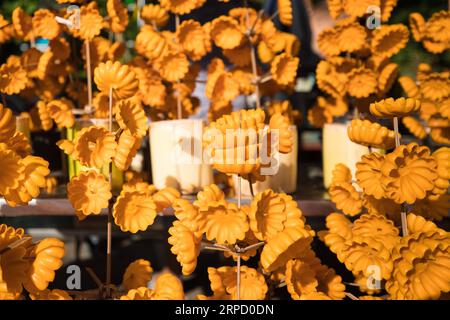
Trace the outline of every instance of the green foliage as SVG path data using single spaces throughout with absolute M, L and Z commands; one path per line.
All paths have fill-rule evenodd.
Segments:
M 415 76 L 417 69 L 417 65 L 420 63 L 428 63 L 437 71 L 450 66 L 450 52 L 446 52 L 442 54 L 436 55 L 429 52 L 424 49 L 421 43 L 417 43 L 410 34 L 410 39 L 407 45 L 400 53 L 393 57 L 393 61 L 399 64 L 399 72 L 403 75 Z M 409 23 L 408 21 L 410 13 L 414 12 L 418 12 L 422 14 L 427 21 L 430 18 L 432 14 L 441 10 L 447 10 L 447 2 L 440 0 L 411 0 L 407 1 L 400 1 L 394 10 L 389 21 L 389 24 L 402 23 L 409 27 Z
M 10 19 L 13 11 L 15 8 L 20 7 L 26 12 L 29 14 L 31 14 L 40 7 L 39 3 L 43 1 L 35 0 L 7 0 L 5 1 L 1 1 L 0 6 L 0 10 L 1 14 L 9 19 Z

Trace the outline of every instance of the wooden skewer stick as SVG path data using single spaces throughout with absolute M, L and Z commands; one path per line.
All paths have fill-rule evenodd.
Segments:
M 406 208 L 404 204 L 402 204 L 401 207 L 401 215 L 402 235 L 404 236 L 408 236 L 407 219 Z M 398 117 L 394 117 L 393 120 L 393 124 L 395 135 L 395 142 L 396 148 L 400 146 L 400 137 L 399 132 Z
M 252 198 L 254 198 L 253 181 L 252 183 L 251 173 L 250 175 L 249 173 L 248 178 L 249 187 Z
M 88 104 L 89 105 L 85 106 L 85 111 L 89 113 L 91 111 L 92 107 L 92 81 L 91 68 L 91 64 L 90 49 L 89 40 L 85 40 L 86 52 L 86 58 L 87 78 L 88 100 Z
M 246 252 L 253 249 L 256 249 L 260 247 L 266 243 L 264 242 L 258 242 L 258 243 L 248 246 L 242 249 L 241 252 Z
M 21 238 L 16 240 L 8 245 L 4 248 L 0 250 L 0 255 L 1 255 L 7 252 L 7 251 L 12 250 L 20 246 L 29 241 L 31 241 L 31 237 L 27 236 Z
M 354 300 L 361 300 L 358 298 L 354 295 L 350 293 L 346 292 L 345 291 L 345 295 L 351 299 Z
M 250 19 L 248 10 L 246 12 L 246 18 L 247 32 L 248 40 L 250 44 L 250 49 L 251 61 L 253 77 L 254 79 L 258 79 L 257 69 L 256 56 L 256 50 L 251 38 L 251 34 Z M 261 107 L 260 94 L 259 86 L 257 82 L 255 85 L 256 107 L 258 109 L 262 108 Z M 244 3 L 246 9 L 248 9 L 248 3 L 247 0 L 245 0 Z

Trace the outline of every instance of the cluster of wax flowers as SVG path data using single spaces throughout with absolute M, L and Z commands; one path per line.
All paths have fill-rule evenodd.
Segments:
M 389 20 L 392 11 L 397 4 L 397 0 L 374 0 L 362 1 L 350 0 L 346 1 L 328 0 L 328 8 L 331 16 L 335 22 L 335 26 L 323 30 L 318 37 L 318 47 L 325 57 L 318 65 L 316 71 L 317 84 L 323 94 L 318 97 L 315 105 L 308 112 L 308 121 L 314 126 L 319 128 L 339 117 L 346 115 L 351 105 L 362 113 L 367 113 L 369 104 L 386 96 L 395 82 L 398 74 L 398 65 L 389 59 L 407 45 L 409 37 L 408 28 L 402 24 L 384 24 Z M 381 7 L 381 25 L 371 29 L 366 26 L 367 8 L 371 6 Z
M 76 53 L 68 36 L 72 36 L 90 44 L 91 65 L 95 67 L 101 62 L 118 59 L 124 54 L 125 45 L 120 42 L 112 42 L 99 35 L 102 29 L 114 32 L 123 32 L 128 22 L 127 10 L 119 0 L 107 0 L 108 20 L 101 17 L 96 1 L 80 6 L 80 21 L 79 28 L 58 24 L 56 16 L 69 18 L 71 13 L 65 7 L 58 11 L 49 9 L 39 9 L 30 16 L 22 8 L 18 7 L 13 11 L 11 23 L 0 16 L 0 43 L 15 39 L 21 41 L 30 41 L 31 47 L 20 55 L 10 55 L 5 64 L 0 66 L 0 92 L 10 95 L 18 94 L 23 98 L 30 101 L 38 101 L 32 109 L 24 114 L 29 120 L 31 131 L 44 130 L 51 130 L 55 123 L 58 128 L 71 128 L 75 123 L 74 110 L 78 107 L 83 107 L 88 104 L 88 93 L 87 86 L 80 81 L 71 77 L 78 67 L 73 57 Z M 43 53 L 32 45 L 38 37 L 49 39 L 49 47 Z M 97 96 L 95 117 L 105 117 L 105 100 Z M 81 54 L 86 60 L 86 49 L 84 45 Z M 68 1 L 56 1 L 63 4 Z M 106 101 L 106 112 L 108 104 Z
M 435 143 L 443 145 L 450 145 L 450 75 L 449 71 L 437 72 L 433 72 L 430 66 L 424 63 L 419 64 L 415 80 L 408 76 L 403 76 L 399 78 L 399 82 L 408 97 L 421 100 L 421 108 L 418 117 L 410 116 L 402 118 L 402 121 L 406 128 L 418 139 L 424 140 L 428 135 Z
M 333 213 L 326 218 L 327 230 L 319 233 L 320 237 L 338 258 L 355 277 L 355 283 L 361 291 L 373 295 L 386 290 L 389 299 L 438 299 L 445 296 L 450 290 L 450 260 L 449 234 L 427 219 L 441 220 L 447 216 L 450 208 L 448 189 L 450 176 L 450 148 L 442 147 L 432 152 L 427 146 L 421 146 L 414 142 L 404 145 L 399 144 L 400 140 L 399 134 L 368 120 L 352 120 L 348 130 L 349 138 L 354 142 L 367 146 L 385 149 L 391 149 L 393 145 L 397 145 L 392 152 L 385 154 L 374 152 L 364 155 L 356 164 L 355 181 L 349 168 L 342 164 L 338 164 L 334 167 L 332 182 L 329 190 L 330 198 L 343 213 L 350 216 L 362 215 L 352 223 L 343 214 Z M 394 118 L 409 116 L 417 112 L 422 112 L 420 101 L 413 98 L 406 98 L 395 99 L 389 98 L 371 104 L 369 108 L 372 115 L 381 118 Z M 395 224 L 405 212 L 410 212 L 402 223 L 403 237 L 399 237 L 399 231 Z
M 142 259 L 138 259 L 129 264 L 124 273 L 121 288 L 124 290 L 117 290 L 116 297 L 122 300 L 183 300 L 185 297 L 182 282 L 177 277 L 170 273 L 163 273 L 157 276 L 152 289 L 148 288 L 148 284 L 152 278 L 153 270 L 149 261 Z M 126 295 L 120 292 L 126 290 Z
M 54 238 L 45 238 L 36 242 L 21 228 L 14 228 L 1 223 L 0 228 L 0 300 L 22 300 L 28 298 L 32 300 L 66 300 L 90 298 L 82 292 L 70 292 L 58 289 L 48 289 L 49 285 L 54 281 L 56 272 L 63 266 L 63 259 L 65 251 L 64 244 L 61 240 Z M 130 264 L 125 271 L 120 288 L 116 288 L 114 298 L 122 300 L 179 300 L 184 299 L 184 293 L 181 281 L 175 276 L 169 273 L 160 274 L 156 279 L 153 289 L 148 288 L 148 284 L 151 279 L 153 271 L 149 261 L 138 259 Z
M 439 54 L 444 52 L 450 48 L 450 36 L 447 31 L 450 20 L 450 11 L 446 10 L 442 10 L 432 14 L 426 22 L 424 18 L 419 12 L 410 13 L 409 20 L 410 27 L 414 41 L 421 42 L 426 50 L 434 54 Z
M 179 3 L 172 1 L 162 1 L 158 4 L 146 5 L 142 10 L 142 17 L 146 23 L 142 28 L 136 38 L 136 49 L 139 55 L 130 63 L 135 69 L 140 81 L 140 94 L 144 103 L 152 107 L 150 114 L 153 120 L 183 118 L 195 113 L 199 105 L 198 99 L 192 96 L 200 68 L 198 62 L 216 46 L 222 51 L 223 55 L 232 67 L 228 68 L 222 58 L 215 58 L 209 63 L 205 88 L 206 97 L 210 100 L 209 119 L 214 120 L 225 114 L 231 113 L 232 108 L 231 102 L 240 95 L 252 95 L 256 90 L 256 86 L 264 81 L 261 90 L 269 96 L 281 90 L 292 89 L 294 85 L 299 59 L 295 57 L 298 53 L 300 46 L 298 39 L 293 35 L 277 30 L 272 21 L 250 8 L 236 8 L 229 11 L 228 15 L 224 15 L 202 25 L 193 19 L 187 19 L 177 23 L 175 31 L 162 30 L 169 20 L 169 13 L 176 15 L 178 22 L 180 17 L 203 5 L 205 1 L 186 1 Z M 261 63 L 270 65 L 270 73 L 264 76 L 256 64 L 257 54 Z M 289 1 L 281 1 L 291 9 Z M 148 90 L 155 94 L 147 95 Z
M 398 228 L 384 215 L 375 212 L 363 213 L 359 218 L 352 222 L 341 213 L 333 213 L 327 216 L 326 221 L 327 230 L 319 232 L 319 236 L 336 256 L 355 277 L 354 285 L 358 286 L 360 291 L 369 295 L 363 299 L 424 300 L 433 299 L 446 299 L 450 290 L 450 234 L 444 230 L 439 228 L 432 222 L 411 212 L 407 216 L 407 225 L 408 235 L 400 237 Z
M 244 265 L 240 266 L 239 273 L 237 267 L 208 268 L 208 276 L 211 283 L 212 296 L 199 295 L 197 299 L 267 299 L 269 287 L 284 284 L 293 299 L 343 299 L 345 295 L 342 279 L 330 268 L 322 264 L 310 247 L 315 234 L 307 224 L 296 202 L 291 196 L 268 189 L 256 195 L 251 204 L 242 206 L 226 201 L 224 193 L 218 186 L 213 184 L 206 187 L 198 193 L 197 198 L 193 203 L 184 199 L 174 200 L 173 207 L 176 219 L 169 230 L 170 236 L 168 241 L 182 268 L 182 274 L 188 275 L 195 271 L 198 257 L 202 249 L 218 249 L 224 253 L 225 257 L 246 261 L 253 257 L 259 257 L 259 268 L 255 269 Z M 240 277 L 240 289 L 236 287 Z
M 290 121 L 287 115 L 280 112 L 276 112 L 271 115 L 268 125 L 266 122 L 266 115 L 264 111 L 260 109 L 244 110 L 236 111 L 221 117 L 215 121 L 210 123 L 203 135 L 203 143 L 205 148 L 205 152 L 209 152 L 211 157 L 210 161 L 214 168 L 223 173 L 228 174 L 236 174 L 246 179 L 251 183 L 255 181 L 264 181 L 266 176 L 264 170 L 270 168 L 274 160 L 276 165 L 277 160 L 273 158 L 277 152 L 282 153 L 288 153 L 292 151 L 293 143 L 293 136 L 290 127 Z
M 329 191 L 331 199 L 336 205 L 338 209 L 351 216 L 358 215 L 364 208 L 370 212 L 386 215 L 397 222 L 403 204 L 409 206 L 418 214 L 431 219 L 440 220 L 447 216 L 450 207 L 448 191 L 450 175 L 450 148 L 442 147 L 433 152 L 427 147 L 413 142 L 406 145 L 398 145 L 391 153 L 371 152 L 363 156 L 356 164 L 355 181 L 353 178 L 350 169 L 342 164 L 338 164 L 334 167 L 332 182 Z M 374 122 L 356 119 L 352 121 L 348 129 L 349 139 L 356 143 L 371 147 L 386 149 L 391 149 L 395 144 L 394 132 Z M 421 110 L 420 101 L 412 98 L 403 98 L 395 99 L 389 98 L 370 104 L 370 111 L 372 115 L 382 118 L 392 118 L 409 116 Z M 362 193 L 354 186 L 356 182 Z
M 42 188 L 46 187 L 47 183 L 46 177 L 50 174 L 49 163 L 41 157 L 32 156 L 30 143 L 26 135 L 16 129 L 16 117 L 13 115 L 12 110 L 0 104 L 0 165 L 2 169 L 0 173 L 0 196 L 4 197 L 8 205 L 13 206 L 22 205 L 26 205 L 34 198 L 38 197 Z
M 54 238 L 47 238 L 34 242 L 31 236 L 25 233 L 24 229 L 20 228 L 16 229 L 1 223 L 0 228 L 0 300 L 21 300 L 26 298 L 26 292 L 31 300 L 41 299 L 45 299 L 50 296 L 54 299 L 71 299 L 67 292 L 57 289 L 53 290 L 47 289 L 49 285 L 55 278 L 55 273 L 63 264 L 62 258 L 64 257 L 64 244 L 61 240 Z

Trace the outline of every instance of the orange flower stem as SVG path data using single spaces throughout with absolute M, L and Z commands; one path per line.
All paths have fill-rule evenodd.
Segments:
M 408 235 L 407 222 L 407 217 L 405 204 L 401 204 L 401 217 L 402 233 L 403 237 Z M 393 124 L 395 135 L 395 140 L 396 148 L 400 146 L 400 137 L 399 132 L 398 117 L 394 117 L 393 120 Z
M 91 68 L 91 64 L 90 49 L 89 40 L 85 40 L 86 52 L 86 60 L 87 76 L 88 102 L 88 106 L 85 106 L 85 111 L 88 112 L 91 110 L 92 106 L 92 81 Z

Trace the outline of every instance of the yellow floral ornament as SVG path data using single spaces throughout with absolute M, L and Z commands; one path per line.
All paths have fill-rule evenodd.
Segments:
M 117 33 L 124 32 L 129 20 L 128 17 L 128 9 L 124 6 L 120 0 L 108 0 L 106 8 L 109 16 L 111 20 L 110 23 L 111 31 Z
M 161 212 L 172 205 L 176 199 L 180 198 L 181 196 L 180 192 L 176 189 L 172 187 L 165 187 L 157 192 L 153 195 L 153 199 L 156 205 L 157 212 Z
M 9 149 L 10 149 L 16 153 L 23 158 L 31 154 L 31 145 L 29 140 L 26 134 L 25 134 L 20 131 L 16 131 L 13 136 L 8 140 L 10 141 L 5 141 L 5 143 Z
M 362 68 L 357 68 L 352 70 L 348 75 L 349 79 L 347 86 L 348 94 L 354 97 L 359 98 L 365 98 L 376 91 L 377 87 L 377 83 L 376 74 L 371 70 L 366 68 L 360 67 Z
M 223 49 L 233 49 L 239 46 L 244 37 L 244 35 L 240 29 L 238 22 L 232 18 L 227 16 L 222 16 L 217 18 L 212 21 L 211 30 L 211 37 L 216 45 Z
M 372 238 L 381 242 L 389 249 L 391 249 L 398 243 L 400 239 L 399 234 L 399 229 L 395 226 L 393 222 L 384 216 L 379 214 L 362 214 L 358 219 L 354 221 L 352 231 L 353 236 L 360 236 L 370 238 Z
M 121 134 L 118 141 L 113 160 L 114 164 L 119 170 L 124 171 L 128 170 L 134 157 L 139 149 L 141 145 L 142 140 L 132 135 L 128 130 L 124 130 Z
M 265 281 L 264 276 L 254 269 L 246 266 L 241 266 L 240 275 L 240 299 L 249 300 L 263 300 L 268 292 L 268 287 Z M 225 288 L 226 293 L 230 295 L 233 300 L 237 300 L 237 268 L 233 267 L 231 270 L 223 275 L 223 285 Z
M 403 90 L 407 95 L 410 98 L 416 98 L 418 97 L 420 93 L 419 88 L 416 83 L 411 77 L 405 76 L 400 76 L 398 80 Z
M 277 0 L 277 2 L 279 17 L 281 23 L 287 26 L 291 26 L 293 18 L 292 13 L 292 5 L 291 0 Z
M 346 1 L 341 1 L 342 8 L 346 13 L 352 17 L 360 17 L 366 14 L 367 8 L 370 6 L 375 6 L 379 7 L 380 5 L 380 0 L 344 0 Z
M 347 182 L 339 182 L 331 184 L 329 191 L 331 199 L 336 205 L 337 208 L 341 210 L 346 214 L 353 216 L 359 214 L 362 208 L 362 200 L 360 195 L 352 184 Z
M 278 84 L 283 85 L 287 85 L 292 84 L 295 80 L 299 63 L 299 58 L 290 56 L 284 53 L 275 57 L 271 63 L 270 71 L 273 78 Z
M 54 100 L 48 103 L 47 106 L 50 117 L 54 120 L 58 127 L 59 128 L 69 128 L 73 126 L 75 122 L 75 118 L 72 111 L 74 107 L 71 101 L 65 98 L 58 100 Z
M 146 287 L 140 287 L 138 288 L 129 290 L 126 295 L 122 295 L 119 300 L 154 300 L 155 298 L 155 292 L 152 290 Z
M 161 75 L 166 81 L 172 82 L 176 82 L 183 79 L 189 71 L 189 61 L 184 53 L 178 52 L 172 51 L 174 52 L 170 52 L 163 57 L 162 57 L 160 62 L 161 66 L 159 67 Z
M 169 17 L 168 13 L 165 9 L 158 5 L 153 4 L 149 4 L 144 6 L 143 6 L 141 10 L 141 16 L 142 18 L 146 23 L 151 25 L 153 21 L 158 27 L 162 27 L 166 25 L 169 19 Z
M 420 81 L 420 90 L 423 96 L 424 97 L 433 101 L 439 101 L 449 96 L 450 96 L 450 82 L 448 73 L 431 73 L 423 77 Z
M 249 213 L 250 227 L 256 237 L 260 240 L 266 240 L 280 232 L 284 229 L 284 223 L 287 218 L 285 210 L 286 206 L 284 200 L 277 194 L 270 189 L 268 189 L 256 195 L 252 202 L 250 211 Z
M 167 10 L 173 12 L 171 13 L 182 15 L 190 13 L 193 10 L 200 7 L 204 4 L 205 0 L 161 0 L 160 5 Z
M 40 9 L 35 11 L 32 19 L 33 31 L 36 35 L 50 40 L 58 37 L 61 31 L 61 25 L 56 21 L 55 16 L 52 12 L 46 9 Z
M 425 35 L 426 29 L 426 24 L 425 20 L 421 14 L 416 12 L 414 12 L 409 15 L 409 23 L 411 31 L 412 34 L 415 41 L 421 41 Z
M 125 271 L 124 276 L 123 274 L 122 284 L 126 290 L 137 289 L 141 287 L 146 287 L 148 283 L 151 279 L 151 277 L 153 270 L 149 261 L 142 259 L 138 259 L 129 264 Z
M 121 100 L 117 105 L 117 111 L 115 115 L 117 121 L 119 125 L 123 130 L 127 130 L 133 135 L 139 138 L 144 137 L 148 128 L 147 118 L 143 109 L 140 105 L 133 102 L 129 100 Z
M 434 182 L 438 176 L 436 171 L 437 165 L 435 159 L 431 156 L 429 148 L 413 143 L 409 143 L 411 144 L 398 146 L 392 153 L 386 155 L 384 164 L 381 168 L 381 172 L 385 178 L 386 193 L 387 197 L 399 204 L 405 202 L 411 204 L 420 199 L 424 199 L 429 191 L 434 188 Z
M 19 161 L 24 168 L 24 172 L 19 181 L 19 186 L 16 188 L 10 188 L 4 196 L 9 206 L 25 205 L 34 198 L 38 197 L 40 193 L 40 188 L 44 188 L 46 184 L 45 177 L 50 174 L 49 163 L 40 157 L 31 156 L 27 156 Z
M 350 170 L 345 164 L 339 163 L 337 164 L 336 164 L 332 172 L 332 181 L 333 183 L 344 182 L 351 183 L 352 179 L 352 175 Z
M 47 290 L 37 292 L 35 293 L 30 293 L 30 298 L 33 300 L 73 300 L 67 292 L 63 290 L 57 289 L 52 289 L 54 290 L 45 289 Z
M 348 135 L 351 141 L 362 145 L 369 146 L 382 149 L 392 149 L 395 145 L 395 135 L 394 131 L 387 129 L 389 128 L 384 127 L 377 123 L 366 120 L 355 119 L 351 121 L 351 123 L 347 130 L 348 130 Z
M 154 289 L 155 293 L 155 300 L 184 300 L 184 294 L 182 282 L 174 275 L 170 273 L 165 273 L 159 276 L 158 276 L 156 280 Z
M 412 134 L 417 138 L 419 139 L 423 139 L 425 138 L 427 134 L 425 129 L 423 125 L 417 120 L 413 117 L 406 117 L 402 118 L 402 122 L 405 126 L 410 132 Z
M 182 267 L 182 271 L 183 275 L 188 275 L 192 273 L 195 269 L 197 265 L 197 257 L 200 252 L 201 236 L 196 235 L 191 229 L 184 225 L 182 221 L 175 221 L 169 231 L 170 236 L 168 242 L 172 245 L 171 252 L 177 256 L 177 261 L 179 261 Z
M 237 208 L 237 205 L 230 203 L 226 204 L 221 204 L 217 206 L 208 208 L 206 220 L 203 229 L 206 234 L 206 238 L 211 241 L 214 240 L 220 244 L 234 244 L 239 240 L 243 240 L 247 231 L 248 231 L 249 227 L 246 213 Z
M 8 149 L 4 149 L 0 148 L 0 166 L 2 169 L 0 173 L 0 194 L 3 195 L 8 192 L 10 188 L 14 189 L 19 186 L 19 182 L 23 174 L 24 169 L 25 169 L 21 162 L 21 158 L 14 152 Z
M 342 214 L 338 213 L 332 213 L 326 216 L 326 226 L 329 230 L 329 233 L 336 234 L 346 239 L 351 238 L 353 231 L 352 232 L 353 225 L 350 220 L 348 220 L 346 216 Z
M 421 105 L 420 100 L 409 98 L 400 98 L 398 99 L 388 98 L 383 100 L 370 104 L 370 112 L 375 116 L 382 118 L 403 117 L 414 113 L 420 110 Z
M 76 153 L 76 158 L 82 165 L 92 167 L 100 168 L 111 162 L 111 158 L 114 157 L 117 144 L 115 140 L 115 136 L 106 129 L 99 126 L 91 126 L 82 129 L 78 134 L 74 142 L 74 149 Z
M 411 299 L 415 300 L 434 299 L 438 299 L 442 294 L 450 291 L 450 268 L 448 264 L 449 246 L 448 235 L 444 235 L 437 231 L 424 231 L 403 237 L 395 248 L 393 254 L 393 274 L 391 279 L 386 282 L 386 289 L 389 294 L 391 299 Z
M 27 74 L 25 70 L 20 66 L 10 65 L 7 63 L 0 66 L 0 92 L 4 93 L 9 95 L 16 94 L 25 89 L 27 82 Z
M 372 51 L 379 55 L 383 56 L 390 57 L 398 53 L 401 49 L 405 47 L 409 37 L 409 32 L 407 27 L 401 24 L 393 24 L 391 25 L 383 25 L 378 28 L 374 30 L 373 35 L 371 42 Z
M 99 35 L 103 26 L 103 19 L 97 9 L 91 6 L 87 5 L 80 8 L 80 29 L 70 29 L 75 36 L 88 41 L 92 40 L 95 37 Z
M 79 211 L 85 216 L 92 214 L 100 214 L 101 210 L 108 207 L 109 200 L 112 196 L 110 189 L 110 185 L 103 175 L 91 170 L 81 173 L 77 176 L 73 177 L 67 187 L 68 198 L 75 210 Z
M 55 277 L 55 271 L 59 269 L 63 264 L 62 257 L 63 259 L 65 251 L 64 248 L 64 244 L 61 240 L 54 238 L 45 238 L 31 248 L 26 256 L 33 260 L 32 264 L 28 271 L 28 277 L 23 286 L 30 292 L 43 291 L 48 287 L 49 283 L 53 281 Z
M 357 170 L 355 176 L 360 187 L 363 188 L 365 194 L 374 196 L 376 200 L 377 199 L 382 199 L 385 195 L 384 178 L 381 172 L 381 168 L 384 162 L 384 156 L 377 153 L 370 153 L 372 154 L 362 156 L 361 161 L 356 164 Z
M 6 142 L 15 134 L 16 128 L 16 120 L 13 114 L 11 109 L 7 108 L 2 104 L 0 102 L 0 142 Z
M 139 231 L 145 231 L 149 226 L 153 224 L 157 213 L 156 210 L 156 205 L 151 196 L 140 192 L 137 191 L 133 192 L 122 192 L 115 202 L 113 209 L 113 215 L 115 223 L 120 227 L 123 232 L 137 233 Z
M 13 12 L 12 15 L 12 22 L 14 31 L 16 35 L 20 38 L 24 40 L 26 40 L 30 39 L 30 35 L 34 37 L 32 29 L 33 29 L 32 20 L 32 18 L 20 7 L 16 7 Z
M 127 65 L 123 65 L 119 62 L 108 61 L 105 63 L 100 63 L 98 67 L 94 71 L 94 80 L 99 90 L 109 94 L 111 88 L 116 99 L 126 99 L 135 95 L 138 89 L 138 81 L 134 72 Z
M 288 291 L 291 295 L 294 300 L 298 300 L 303 295 L 307 295 L 311 293 L 316 292 L 316 288 L 318 285 L 315 272 L 308 264 L 300 260 L 289 260 L 286 266 L 286 282 Z
M 279 152 L 284 153 L 288 153 L 292 151 L 293 145 L 293 137 L 288 118 L 279 113 L 271 115 L 269 122 L 269 126 L 272 135 L 273 130 L 277 130 L 278 134 L 278 146 Z
M 290 260 L 305 251 L 309 246 L 315 233 L 308 228 L 296 227 L 290 227 L 284 229 L 284 230 L 268 240 L 262 250 L 260 261 L 263 268 L 268 272 L 273 271 L 283 266 Z

